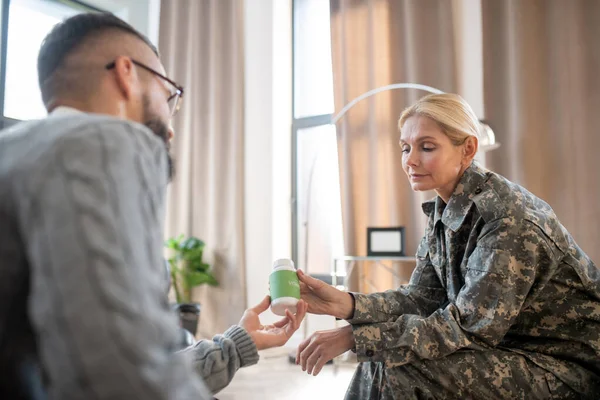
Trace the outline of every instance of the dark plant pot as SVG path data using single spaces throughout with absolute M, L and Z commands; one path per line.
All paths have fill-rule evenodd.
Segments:
M 176 307 L 179 316 L 181 327 L 187 330 L 195 336 L 197 332 L 198 323 L 200 318 L 200 312 L 201 308 L 200 304 L 196 303 L 186 303 L 182 304 L 177 304 Z

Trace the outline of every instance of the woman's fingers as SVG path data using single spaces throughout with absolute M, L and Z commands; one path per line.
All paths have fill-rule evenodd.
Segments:
M 325 331 L 315 332 L 307 339 L 301 343 L 297 350 L 296 359 L 296 363 L 302 366 L 302 369 L 315 376 L 319 374 L 326 363 L 351 348 L 353 344 L 353 340 L 351 326 Z
M 313 352 L 316 347 L 316 345 L 314 345 L 314 341 L 311 337 L 311 339 L 309 339 L 307 344 L 304 349 L 300 352 L 299 358 L 299 363 L 302 368 L 303 371 L 306 371 L 307 365 L 307 359 L 311 356 Z
M 306 370 L 308 374 L 312 374 L 314 366 L 316 365 L 318 361 L 321 356 L 321 347 L 317 346 L 312 353 L 307 359 L 306 364 Z
M 317 279 L 305 274 L 302 270 L 298 270 L 297 273 L 299 280 L 307 285 L 313 289 L 313 290 L 317 290 L 323 287 L 326 283 L 318 279 Z
M 300 359 L 300 364 L 302 367 L 303 371 L 306 371 L 308 367 L 308 360 L 319 347 L 320 342 L 319 337 L 319 333 L 315 333 L 309 338 L 308 343 L 305 347 L 303 351 L 301 351 L 299 359 Z M 316 358 L 314 361 L 316 362 Z
M 301 355 L 305 348 L 309 345 L 311 341 L 311 337 L 308 338 L 301 342 L 297 349 L 296 358 L 296 363 L 297 365 L 301 365 Z
M 301 295 L 303 294 L 307 294 L 312 292 L 310 288 L 303 282 L 301 281 L 299 282 L 300 286 L 300 291 Z
M 328 357 L 323 354 L 319 357 L 319 358 L 314 368 L 313 367 L 313 371 L 312 375 L 315 376 L 317 376 L 321 371 L 325 364 L 329 361 L 329 357 Z

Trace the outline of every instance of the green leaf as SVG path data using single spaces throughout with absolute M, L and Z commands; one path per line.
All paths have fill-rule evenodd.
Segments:
M 206 263 L 200 262 L 199 263 L 195 263 L 193 266 L 193 271 L 200 272 L 206 272 L 210 269 L 210 265 Z
M 211 274 L 207 272 L 193 272 L 188 275 L 187 279 L 189 287 L 193 287 L 198 286 L 203 284 L 207 284 L 213 286 L 217 286 L 218 282 L 215 277 Z
M 203 248 L 193 248 L 195 249 L 190 249 L 185 251 L 183 259 L 190 261 L 199 261 L 201 262 L 203 254 Z
M 199 249 L 203 249 L 205 245 L 205 243 L 199 239 L 195 237 L 189 237 L 189 238 L 182 242 L 181 247 L 186 250 L 190 251 L 191 250 Z
M 213 286 L 217 286 L 218 282 L 212 274 L 210 270 L 211 266 L 207 263 L 203 262 L 203 254 L 205 243 L 201 240 L 192 236 L 186 238 L 183 234 L 178 236 L 179 237 L 167 239 L 164 246 L 172 250 L 172 254 L 168 261 L 171 268 L 172 280 L 172 284 L 176 290 L 178 297 L 185 298 L 190 292 L 191 288 L 204 284 Z
M 169 238 L 165 243 L 165 247 L 174 250 L 179 250 L 180 248 L 179 243 L 176 239 L 172 238 Z

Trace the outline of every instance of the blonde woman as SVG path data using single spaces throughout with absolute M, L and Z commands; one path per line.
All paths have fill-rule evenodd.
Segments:
M 297 360 L 308 373 L 318 374 L 325 362 L 350 349 L 356 351 L 360 364 L 347 393 L 347 399 L 438 398 L 516 399 L 559 398 L 597 398 L 600 394 L 600 271 L 560 223 L 549 205 L 520 186 L 495 173 L 485 170 L 473 160 L 478 148 L 478 121 L 469 105 L 458 94 L 428 95 L 404 111 L 399 121 L 403 168 L 414 191 L 435 190 L 438 197 L 422 205 L 428 220 L 427 229 L 417 251 L 417 264 L 409 283 L 394 291 L 366 295 L 343 292 L 300 273 L 303 295 L 311 313 L 331 315 L 348 320 L 351 325 L 335 330 L 315 333 L 299 346 Z

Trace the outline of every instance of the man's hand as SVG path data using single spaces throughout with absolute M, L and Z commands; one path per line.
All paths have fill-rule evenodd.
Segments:
M 308 312 L 313 314 L 328 315 L 343 319 L 347 319 L 351 318 L 354 311 L 353 304 L 352 295 L 346 292 L 338 290 L 322 281 L 309 276 L 299 269 L 297 273 L 300 281 L 301 297 L 308 305 Z
M 258 316 L 270 307 L 270 297 L 266 296 L 258 305 L 245 311 L 239 324 L 243 328 L 248 332 L 259 350 L 282 346 L 287 342 L 299 327 L 306 314 L 307 308 L 307 303 L 300 299 L 297 305 L 297 311 L 295 315 L 286 309 L 286 317 L 271 325 L 262 325 Z
M 297 350 L 296 363 L 302 366 L 302 370 L 315 376 L 320 372 L 322 368 L 327 362 L 351 349 L 355 346 L 355 342 L 351 325 L 331 330 L 316 332 L 300 344 Z

